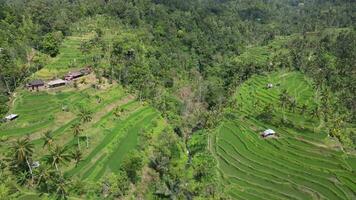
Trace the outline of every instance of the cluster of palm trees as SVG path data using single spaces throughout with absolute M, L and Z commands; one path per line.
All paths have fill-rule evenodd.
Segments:
M 283 109 L 283 110 L 287 108 L 291 111 L 294 112 L 297 107 L 297 103 L 294 97 L 290 96 L 287 91 L 288 90 L 284 89 L 279 96 L 280 105 Z
M 60 146 L 55 143 L 55 139 L 52 132 L 50 131 L 45 132 L 42 137 L 43 143 L 42 147 L 48 150 L 48 154 L 43 157 L 40 161 L 34 161 L 34 145 L 29 136 L 18 139 L 11 145 L 9 154 L 6 160 L 8 161 L 8 166 L 10 170 L 17 178 L 17 182 L 21 185 L 27 185 L 35 188 L 44 193 L 56 194 L 58 198 L 66 198 L 68 194 L 67 190 L 69 182 L 62 172 L 61 166 L 74 161 L 76 167 L 80 163 L 83 157 L 80 146 L 80 139 L 83 132 L 82 124 L 92 121 L 92 116 L 90 111 L 81 108 L 77 116 L 78 116 L 79 122 L 74 123 L 71 128 L 73 135 L 77 140 L 77 147 L 73 152 L 69 145 L 65 146 Z M 87 135 L 85 135 L 87 149 L 89 146 L 89 139 Z
M 41 164 L 39 161 L 35 162 L 34 159 L 34 146 L 29 137 L 18 139 L 10 146 L 10 153 L 7 160 L 9 161 L 8 166 L 10 170 L 15 176 L 17 179 L 17 183 L 21 185 L 26 185 L 35 188 L 44 193 L 51 193 L 56 194 L 58 198 L 66 198 L 68 193 L 67 194 L 68 181 L 67 179 L 60 170 L 59 165 L 65 164 L 71 161 L 72 155 L 68 152 L 68 148 L 63 148 L 58 146 L 53 143 L 53 138 L 50 132 L 46 132 L 43 137 L 44 145 L 51 152 L 43 157 Z M 36 165 L 37 162 L 40 165 Z

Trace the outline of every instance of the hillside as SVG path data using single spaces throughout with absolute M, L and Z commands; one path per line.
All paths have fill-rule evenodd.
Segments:
M 58 88 L 42 88 L 31 91 L 23 86 L 19 87 L 13 95 L 9 112 L 19 115 L 18 119 L 0 125 L 0 134 L 3 143 L 0 148 L 1 160 L 6 158 L 9 148 L 14 142 L 25 138 L 32 142 L 34 155 L 31 160 L 40 164 L 39 170 L 47 170 L 44 166 L 48 163 L 52 165 L 48 160 L 52 156 L 51 152 L 58 148 L 62 151 L 63 155 L 74 156 L 76 152 L 80 152 L 77 159 L 66 159 L 55 164 L 56 168 L 64 172 L 65 176 L 79 180 L 96 182 L 111 174 L 120 174 L 122 169 L 122 163 L 129 159 L 134 151 L 149 151 L 150 140 L 155 140 L 168 126 L 157 110 L 143 102 L 136 101 L 134 95 L 129 93 L 115 82 L 109 83 L 107 79 L 97 79 L 94 73 L 87 75 Z M 48 65 L 33 75 L 30 79 L 37 79 L 50 80 L 64 75 L 70 71 L 77 70 L 79 66 L 85 66 L 80 59 L 82 54 L 73 57 L 73 52 L 79 51 L 79 42 L 86 40 L 88 35 L 66 38 L 60 49 L 60 56 L 50 60 Z M 38 198 L 37 195 L 23 189 L 16 188 L 20 190 L 18 198 Z M 82 116 L 85 112 L 89 113 L 89 120 L 83 122 Z M 78 63 L 72 67 L 67 64 L 78 58 Z M 75 133 L 76 125 L 79 125 L 80 133 Z M 147 165 L 146 159 L 143 164 Z
M 301 0 L 107 0 L 0 0 L 0 200 L 33 199 L 95 199 L 200 200 L 261 199 L 356 199 L 356 182 L 356 44 L 356 1 L 344 0 L 305 1 Z
M 285 72 L 284 71 L 254 76 L 244 83 L 238 88 L 231 108 L 226 109 L 225 119 L 220 126 L 216 128 L 211 147 L 218 161 L 218 166 L 222 180 L 228 189 L 229 194 L 235 199 L 326 199 L 352 199 L 356 197 L 355 188 L 356 184 L 355 179 L 356 156 L 342 151 L 340 144 L 325 134 L 325 125 L 322 120 L 312 116 L 312 109 L 320 102 L 319 98 L 313 88 L 311 81 L 298 72 Z M 284 110 L 280 97 L 284 90 L 295 99 L 296 104 L 293 108 L 288 105 Z M 261 138 L 261 133 L 267 129 L 272 129 L 278 134 L 269 138 Z M 268 83 L 273 84 L 273 88 L 267 88 Z

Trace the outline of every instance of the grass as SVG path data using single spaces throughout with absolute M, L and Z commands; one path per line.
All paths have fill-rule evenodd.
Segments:
M 74 177 L 74 176 L 94 182 L 99 180 L 108 173 L 117 173 L 122 162 L 130 152 L 140 147 L 141 135 L 145 129 L 151 129 L 161 133 L 166 124 L 155 109 L 135 100 L 133 96 L 128 94 L 114 82 L 112 86 L 106 82 L 101 89 L 94 89 L 88 84 L 82 84 L 76 89 L 69 85 L 60 88 L 36 92 L 31 92 L 19 87 L 9 112 L 19 114 L 19 118 L 10 122 L 0 124 L 0 137 L 8 138 L 10 144 L 17 139 L 29 136 L 34 146 L 34 153 L 33 160 L 38 161 L 44 165 L 44 156 L 49 154 L 50 149 L 43 146 L 43 132 L 51 131 L 55 145 L 66 147 L 70 153 L 77 149 L 77 140 L 71 130 L 71 125 L 79 121 L 77 115 L 80 107 L 86 108 L 92 112 L 92 121 L 82 125 L 83 131 L 81 143 L 81 148 L 83 159 L 76 168 L 74 161 L 59 166 L 66 176 Z M 47 80 L 61 77 L 69 71 L 81 68 L 91 62 L 89 58 L 98 52 L 98 47 L 93 49 L 90 53 L 83 55 L 79 48 L 82 42 L 89 40 L 95 36 L 93 30 L 78 29 L 74 36 L 66 37 L 60 48 L 60 54 L 54 58 L 47 58 L 45 67 L 33 75 L 32 79 L 42 79 Z M 102 40 L 110 44 L 113 38 L 118 36 L 119 31 L 105 28 Z M 29 192 L 21 195 L 19 199 L 39 199 L 38 194 Z M 9 150 L 9 145 L 0 146 L 0 158 L 6 155 Z M 115 116 L 114 112 L 117 107 L 125 109 L 120 117 Z M 109 59 L 103 59 L 98 65 L 105 67 Z M 94 75 L 88 75 L 87 81 L 97 81 Z M 88 136 L 90 145 L 86 148 L 84 136 Z M 125 30 L 120 30 L 120 35 L 125 38 Z M 95 27 L 103 23 L 99 18 Z M 69 111 L 62 111 L 63 107 L 67 107 Z
M 121 162 L 129 152 L 137 147 L 138 143 L 138 138 L 144 128 L 152 126 L 151 121 L 157 118 L 158 114 L 156 110 L 148 106 L 144 106 L 129 96 L 118 86 L 113 86 L 107 89 L 98 90 L 91 88 L 80 90 L 68 88 L 62 91 L 52 92 L 31 92 L 24 90 L 18 90 L 14 105 L 9 112 L 19 114 L 19 118 L 11 122 L 0 125 L 0 136 L 8 137 L 10 141 L 28 135 L 32 138 L 36 153 L 34 159 L 42 161 L 42 157 L 48 153 L 48 149 L 43 147 L 43 141 L 40 136 L 47 130 L 51 130 L 56 144 L 60 146 L 66 146 L 73 151 L 77 146 L 77 141 L 71 133 L 70 126 L 79 120 L 76 115 L 78 107 L 84 107 L 92 111 L 93 121 L 83 126 L 85 133 L 90 139 L 90 143 L 89 148 L 85 148 L 85 142 L 82 140 L 82 150 L 84 155 L 84 159 L 76 169 L 73 162 L 66 166 L 60 166 L 65 171 L 67 171 L 66 175 L 75 176 L 79 176 L 84 179 L 97 180 L 103 176 L 108 172 L 117 172 L 119 166 Z M 126 110 L 118 120 L 114 115 L 114 111 L 117 106 Z M 61 110 L 63 105 L 70 107 L 68 112 Z M 8 147 L 0 147 L 0 152 L 6 152 Z M 101 104 L 96 100 L 99 96 L 101 100 Z
M 89 55 L 83 54 L 80 49 L 81 43 L 90 39 L 95 35 L 91 33 L 89 34 L 85 34 L 81 36 L 70 36 L 65 38 L 60 47 L 59 52 L 57 56 L 53 58 L 49 58 L 48 63 L 45 68 L 41 69 L 33 75 L 37 78 L 46 79 L 51 79 L 55 77 L 59 77 L 62 76 L 70 70 L 75 69 L 81 68 L 88 64 L 90 59 Z
M 84 168 L 87 168 L 88 166 L 91 162 L 98 154 L 103 153 L 105 149 L 110 143 L 114 142 L 115 138 L 119 136 L 122 132 L 123 129 L 130 125 L 130 121 L 131 123 L 135 121 L 145 113 L 150 108 L 142 108 L 144 109 L 140 109 L 121 121 L 121 123 L 117 123 L 117 126 L 105 133 L 105 135 L 101 141 L 96 146 L 86 157 L 81 163 L 78 167 L 74 168 L 68 172 L 68 175 L 73 175 L 78 173 L 82 173 Z
M 138 138 L 141 130 L 146 126 L 150 126 L 150 122 L 156 117 L 157 117 L 157 113 L 153 113 L 144 117 L 140 120 L 136 121 L 136 124 L 129 129 L 128 130 L 125 137 L 122 138 L 117 144 L 112 146 L 111 148 L 111 152 L 108 156 L 106 160 L 101 163 L 101 169 L 95 177 L 94 180 L 98 180 L 108 171 L 115 173 L 119 171 L 121 164 L 124 159 L 129 153 L 131 151 L 137 147 L 138 143 Z M 84 178 L 88 178 L 88 174 L 87 176 L 84 176 Z
M 303 114 L 279 108 L 279 95 L 284 88 L 296 99 L 298 105 L 306 104 L 309 110 L 318 103 L 318 98 L 314 96 L 317 92 L 313 90 L 311 82 L 298 72 L 285 72 L 281 71 L 265 75 L 257 75 L 245 82 L 237 91 L 235 108 L 227 108 L 226 112 L 233 113 L 235 117 L 226 119 L 216 130 L 216 137 L 212 147 L 218 162 L 218 167 L 221 174 L 221 179 L 228 190 L 229 195 L 233 198 L 242 199 L 324 199 L 352 199 L 356 197 L 355 189 L 356 181 L 352 177 L 356 177 L 356 157 L 334 148 L 327 143 L 328 137 L 323 126 L 315 130 L 320 124 L 320 120 L 312 118 L 307 112 Z M 274 114 L 271 120 L 263 120 L 258 117 L 267 104 L 272 104 Z M 272 128 L 279 134 L 279 138 L 263 139 L 258 135 L 263 129 Z M 280 119 L 283 114 L 293 124 L 288 126 L 281 124 Z M 273 83 L 275 87 L 266 90 L 267 83 Z

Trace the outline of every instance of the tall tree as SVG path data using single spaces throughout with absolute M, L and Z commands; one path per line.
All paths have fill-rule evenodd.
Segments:
M 58 165 L 61 164 L 65 164 L 71 160 L 71 155 L 66 151 L 69 151 L 65 148 L 59 147 L 60 146 L 55 146 L 54 149 L 52 149 L 50 154 L 45 156 L 45 159 L 47 163 L 53 167 L 55 167 L 56 171 L 59 172 L 59 168 Z
M 13 145 L 11 148 L 13 157 L 12 160 L 14 164 L 15 165 L 19 167 L 26 166 L 27 166 L 27 169 L 23 171 L 27 171 L 28 169 L 29 173 L 30 171 L 32 182 L 34 178 L 32 169 L 31 162 L 30 164 L 32 158 L 34 146 L 28 137 L 27 137 L 23 139 L 18 139 Z
M 42 138 L 44 142 L 43 147 L 47 147 L 49 150 L 53 147 L 54 143 L 54 139 L 51 133 L 51 131 L 47 131 L 43 134 Z
M 79 151 L 80 149 L 80 136 L 83 131 L 82 127 L 81 129 L 81 125 L 79 122 L 77 123 L 72 124 L 71 129 L 74 137 L 77 138 L 77 143 Z
M 78 116 L 81 122 L 85 123 L 89 123 L 92 119 L 92 112 L 89 110 L 82 108 L 79 111 Z M 86 142 L 86 146 L 88 149 L 89 145 L 89 140 L 88 136 L 85 131 Z
M 75 162 L 75 163 L 76 168 L 81 161 L 82 161 L 83 157 L 83 156 L 82 152 L 78 149 L 71 154 L 73 155 L 71 155 Z

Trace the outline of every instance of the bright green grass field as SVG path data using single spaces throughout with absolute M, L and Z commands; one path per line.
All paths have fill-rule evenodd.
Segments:
M 356 199 L 356 179 L 355 156 L 334 149 L 325 144 L 329 139 L 321 126 L 319 121 L 311 118 L 308 114 L 301 115 L 298 111 L 294 112 L 285 111 L 286 118 L 293 123 L 294 127 L 286 127 L 277 124 L 276 120 L 269 122 L 259 120 L 255 118 L 264 106 L 271 103 L 275 108 L 275 116 L 281 116 L 283 111 L 279 107 L 279 95 L 283 89 L 287 89 L 288 93 L 296 98 L 298 105 L 305 103 L 310 109 L 316 102 L 312 86 L 309 80 L 299 73 L 295 72 L 276 72 L 271 74 L 255 76 L 244 83 L 238 90 L 236 98 L 239 106 L 230 112 L 237 116 L 236 119 L 225 120 L 217 129 L 213 152 L 218 161 L 218 166 L 223 182 L 226 186 L 228 192 L 233 199 L 301 199 Z M 278 138 L 261 139 L 260 132 L 270 127 L 279 134 Z M 272 83 L 276 86 L 266 90 L 267 83 Z

